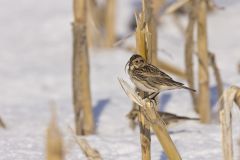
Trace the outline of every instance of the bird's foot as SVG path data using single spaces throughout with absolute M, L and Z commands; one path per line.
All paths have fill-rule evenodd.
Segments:
M 159 93 L 160 92 L 154 93 L 156 92 L 152 93 L 148 96 L 148 98 L 152 99 L 156 100 L 155 99 Z

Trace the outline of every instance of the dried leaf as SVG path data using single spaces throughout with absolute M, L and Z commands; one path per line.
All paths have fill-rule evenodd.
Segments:
M 240 88 L 236 86 L 231 86 L 231 87 L 224 91 L 222 96 L 221 97 L 218 102 L 218 107 L 219 105 L 220 110 L 219 114 L 221 127 L 222 131 L 222 144 L 223 149 L 224 159 L 231 160 L 233 159 L 233 150 L 232 131 L 232 125 L 231 110 L 233 106 L 233 102 L 236 102 L 238 105 L 238 100 L 237 100 L 240 93 Z
M 179 0 L 177 1 L 171 5 L 166 9 L 165 14 L 169 14 L 174 12 L 180 8 L 188 2 L 190 0 Z
M 75 135 L 75 139 L 78 144 L 83 152 L 86 156 L 88 159 L 89 160 L 102 160 L 100 153 L 95 149 L 92 148 L 87 141 L 88 140 L 82 139 L 84 138 L 79 138 L 76 136 Z
M 137 94 L 133 88 L 131 88 L 129 84 L 124 80 L 120 78 L 118 78 L 119 81 L 121 86 L 128 97 L 134 102 L 141 106 L 143 106 L 145 103 L 143 99 Z

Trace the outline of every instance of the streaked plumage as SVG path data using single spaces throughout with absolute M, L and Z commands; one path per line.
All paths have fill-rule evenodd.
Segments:
M 178 116 L 178 115 L 166 112 L 161 112 L 159 111 L 158 113 L 162 119 L 166 124 L 167 125 L 173 124 L 174 123 L 178 123 L 182 121 L 191 120 L 196 121 L 194 120 L 198 121 L 200 119 L 198 118 L 193 118 L 182 116 Z
M 175 124 L 178 124 L 185 121 L 199 121 L 199 118 L 192 118 L 184 116 L 180 116 L 172 113 L 166 112 L 161 112 L 159 111 L 157 112 L 166 125 L 167 126 L 171 126 Z M 134 124 L 135 125 L 137 117 L 139 112 L 138 109 L 135 108 L 126 116 L 133 122 L 135 123 L 130 125 L 133 125 L 133 128 L 135 127 Z
M 130 59 L 126 66 L 129 64 L 128 71 L 128 73 L 132 81 L 136 86 L 139 89 L 143 91 L 147 92 L 151 94 L 154 93 L 158 93 L 161 91 L 166 90 L 177 89 L 181 88 L 190 90 L 191 91 L 196 91 L 192 89 L 185 86 L 182 83 L 174 81 L 170 76 L 163 72 L 155 66 L 148 63 L 139 55 L 135 54 Z

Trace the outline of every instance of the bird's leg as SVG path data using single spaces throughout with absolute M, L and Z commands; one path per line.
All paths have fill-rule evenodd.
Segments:
M 147 95 L 144 95 L 143 99 L 147 98 L 151 99 L 155 99 L 156 97 L 159 93 L 160 92 L 153 92 Z
M 149 98 L 150 95 L 146 94 L 144 94 L 143 99 L 148 98 Z
M 148 96 L 150 97 L 149 98 L 153 99 L 157 98 L 155 97 L 160 93 L 158 92 L 154 92 Z
M 152 96 L 155 95 L 155 92 L 154 92 L 146 96 L 147 99 L 147 97 L 151 99 Z

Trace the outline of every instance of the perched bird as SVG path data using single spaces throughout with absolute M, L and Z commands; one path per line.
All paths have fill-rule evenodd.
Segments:
M 188 120 L 194 120 L 198 121 L 200 119 L 198 118 L 193 118 L 182 116 L 178 116 L 178 115 L 166 112 L 161 112 L 159 111 L 158 113 L 167 126 L 168 126 L 174 123 L 177 123 Z
M 142 56 L 135 54 L 134 54 L 127 63 L 125 67 L 125 71 L 128 64 L 128 73 L 132 82 L 136 85 L 137 88 L 145 92 L 149 92 L 149 97 L 153 95 L 156 96 L 160 91 L 176 89 L 181 89 L 181 88 L 189 90 L 195 92 L 195 90 L 187 87 L 183 84 L 179 82 L 175 81 L 168 75 L 159 69 L 155 66 L 148 63 L 146 61 Z
M 172 113 L 167 112 L 163 112 L 157 111 L 158 115 L 159 115 L 166 125 L 168 127 L 174 126 L 176 124 L 180 124 L 182 122 L 191 120 L 189 121 L 199 121 L 199 118 L 192 118 L 184 116 L 180 116 Z M 130 123 L 131 128 L 135 128 L 137 124 L 137 117 L 139 113 L 139 110 L 137 108 L 133 108 L 129 114 L 127 114 L 128 119 L 131 120 Z

